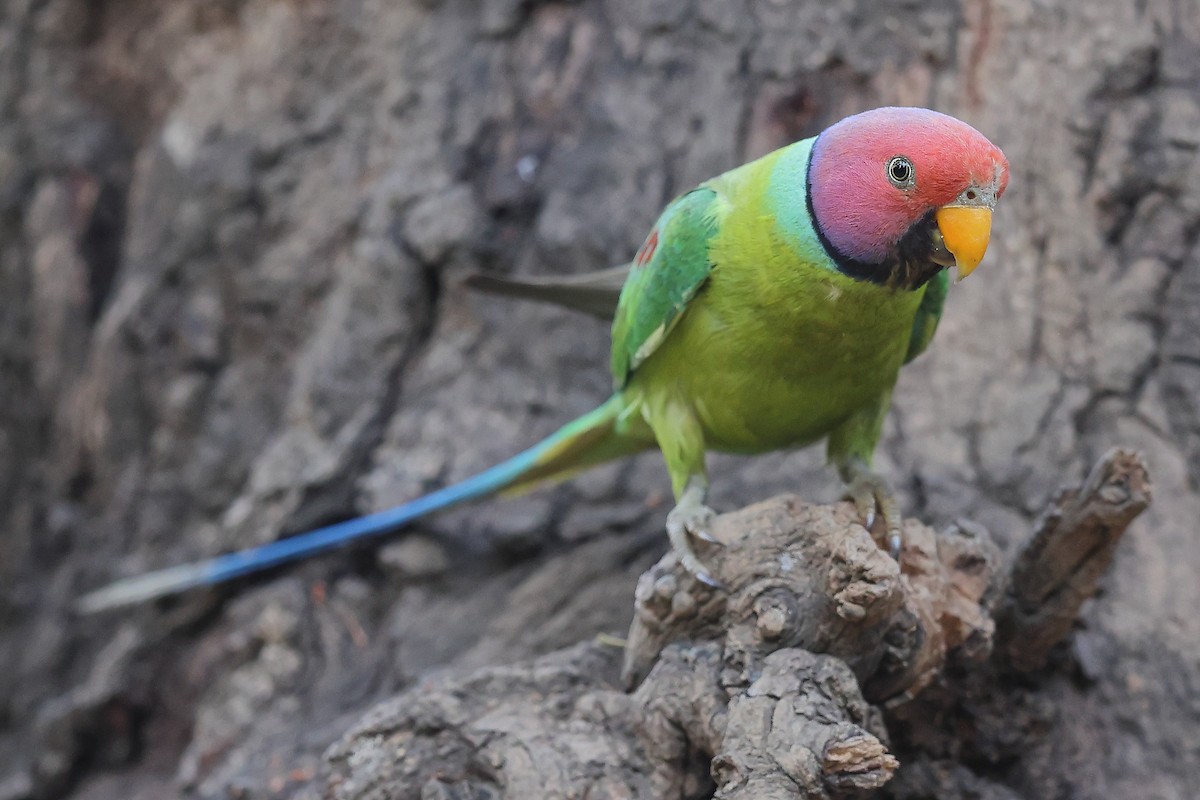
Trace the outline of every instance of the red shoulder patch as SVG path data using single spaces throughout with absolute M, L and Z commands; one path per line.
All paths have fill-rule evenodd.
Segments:
M 658 244 L 658 232 L 655 228 L 650 234 L 635 256 L 634 264 L 639 267 L 645 266 L 650 261 L 654 254 Z

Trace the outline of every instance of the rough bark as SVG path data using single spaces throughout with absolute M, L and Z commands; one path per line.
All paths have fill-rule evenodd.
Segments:
M 1150 488 L 1144 466 L 1135 454 L 1115 451 L 1096 465 L 1082 487 L 1064 491 L 1044 513 L 1031 539 L 1024 544 L 1010 575 L 1005 600 L 999 614 L 1000 626 L 999 644 L 1006 662 L 1020 672 L 1032 672 L 1042 667 L 1054 646 L 1072 629 L 1082 604 L 1093 596 L 1116 551 L 1117 544 L 1129 523 L 1149 505 Z
M 623 679 L 637 687 L 629 694 L 610 684 L 612 660 L 599 644 L 555 653 L 529 665 L 486 668 L 468 677 L 421 685 L 371 711 L 329 754 L 336 767 L 326 792 L 340 800 L 380 797 L 601 797 L 773 800 L 859 797 L 884 787 L 902 798 L 921 790 L 940 765 L 919 748 L 907 747 L 912 768 L 896 786 L 888 785 L 901 762 L 888 750 L 887 719 L 903 730 L 905 741 L 932 741 L 952 735 L 960 748 L 985 749 L 1003 715 L 972 715 L 963 707 L 986 693 L 994 707 L 1020 704 L 1030 691 L 1012 679 L 1069 635 L 1063 618 L 1095 592 L 1105 564 L 1128 525 L 1150 502 L 1145 467 L 1135 454 L 1115 451 L 1102 460 L 1082 487 L 1065 492 L 1045 513 L 1058 524 L 1042 526 L 1008 567 L 1001 570 L 989 534 L 952 527 L 940 534 L 910 521 L 899 565 L 884 553 L 857 520 L 852 505 L 812 506 L 786 496 L 717 518 L 712 529 L 720 544 L 708 557 L 728 591 L 712 589 L 681 569 L 670 553 L 638 580 L 637 611 L 624 651 Z M 937 796 L 1004 795 L 1005 788 L 964 770 L 942 776 Z M 1010 749 L 1030 746 L 1038 734 L 1026 729 L 1003 743 Z M 993 650 L 993 610 L 1007 631 Z M 940 722 L 955 715 L 963 719 L 949 730 Z M 1012 638 L 1017 632 L 1031 645 L 1025 652 Z M 937 680 L 939 689 L 926 698 L 922 690 Z M 1058 591 L 1027 592 L 1035 584 Z
M 1200 625 L 1195 520 L 1200 517 L 1200 268 L 1200 9 L 1188 0 L 1029 4 L 1021 0 L 777 3 L 766 0 L 583 0 L 578 3 L 336 0 L 18 0 L 0 4 L 0 676 L 0 799 L 291 796 L 316 785 L 326 749 L 370 706 L 450 669 L 459 674 L 536 658 L 603 632 L 625 631 L 637 577 L 662 553 L 667 481 L 652 455 L 596 471 L 562 487 L 432 518 L 394 542 L 119 616 L 81 620 L 68 611 L 77 593 L 116 577 L 261 541 L 407 498 L 504 458 L 606 395 L 604 326 L 549 309 L 470 297 L 457 284 L 468 271 L 576 272 L 629 258 L 664 201 L 677 191 L 866 106 L 898 102 L 932 106 L 968 119 L 1003 147 L 1015 168 L 985 267 L 955 289 L 932 349 L 903 373 L 878 461 L 900 490 L 905 513 L 941 528 L 962 517 L 986 527 L 1004 557 L 1026 538 L 1056 487 L 1117 444 L 1140 450 L 1154 469 L 1156 500 L 1116 551 L 1096 597 L 1079 608 L 1073 636 L 1028 676 L 992 675 L 1020 694 L 933 680 L 919 696 L 938 726 L 887 723 L 901 768 L 887 790 L 900 797 L 1190 797 L 1200 766 Z M 788 490 L 814 502 L 837 497 L 817 452 L 711 463 L 718 507 L 730 509 Z

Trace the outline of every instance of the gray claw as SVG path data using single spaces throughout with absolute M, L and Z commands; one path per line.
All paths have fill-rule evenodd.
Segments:
M 899 531 L 893 531 L 889 536 L 889 551 L 894 560 L 899 562 L 901 553 L 902 542 L 902 538 Z
M 702 583 L 712 588 L 722 590 L 727 589 L 726 585 L 712 577 L 707 571 L 700 570 L 693 575 Z

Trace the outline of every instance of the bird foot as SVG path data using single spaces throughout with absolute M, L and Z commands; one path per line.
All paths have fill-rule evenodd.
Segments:
M 847 484 L 846 491 L 847 497 L 854 503 L 866 529 L 872 533 L 878 513 L 883 523 L 889 552 L 898 562 L 902 546 L 902 535 L 900 527 L 901 517 L 898 504 L 893 490 L 885 478 L 865 468 L 854 470 Z
M 709 532 L 709 524 L 715 515 L 713 510 L 697 501 L 689 501 L 685 496 L 668 515 L 666 523 L 668 536 L 674 552 L 681 565 L 701 582 L 715 588 L 725 588 L 723 584 L 712 577 L 702 564 L 694 552 L 691 539 L 695 538 L 706 542 L 719 544 L 717 539 Z

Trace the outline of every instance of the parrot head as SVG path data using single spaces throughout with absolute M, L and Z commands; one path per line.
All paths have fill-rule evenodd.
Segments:
M 952 117 L 925 109 L 886 107 L 851 116 L 826 129 L 814 142 L 808 176 L 808 204 L 822 243 L 844 273 L 877 283 L 916 289 L 941 269 L 956 265 L 959 279 L 971 273 L 983 258 L 989 240 L 992 211 L 1007 185 L 1010 168 L 1002 151 L 972 127 Z

